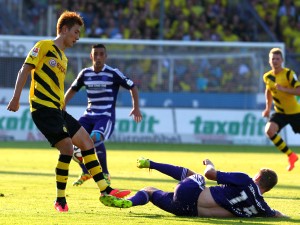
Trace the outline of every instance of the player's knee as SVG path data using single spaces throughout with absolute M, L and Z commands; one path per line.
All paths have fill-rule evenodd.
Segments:
M 157 189 L 153 187 L 146 187 L 141 190 L 145 192 L 146 192 L 150 198 L 152 196 L 153 192 L 157 191 L 159 189 Z
M 271 123 L 268 123 L 265 128 L 265 133 L 267 137 L 271 138 L 277 133 L 278 129 L 279 128 Z
M 265 130 L 265 133 L 268 138 L 272 138 L 275 134 L 276 133 L 270 130 Z
M 90 134 L 90 138 L 91 137 L 93 141 L 95 146 L 99 146 L 103 141 L 103 140 L 102 136 L 100 132 L 93 132 Z
M 269 126 L 265 126 L 264 132 L 266 136 L 270 136 L 268 135 L 270 132 Z

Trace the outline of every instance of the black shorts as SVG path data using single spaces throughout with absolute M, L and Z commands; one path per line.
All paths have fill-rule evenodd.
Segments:
M 69 114 L 66 111 L 48 107 L 38 109 L 31 113 L 33 121 L 37 127 L 50 143 L 53 148 L 56 143 L 68 137 L 72 138 L 80 128 L 81 126 L 78 121 Z
M 278 132 L 280 132 L 280 130 L 288 124 L 291 126 L 295 134 L 296 133 L 300 133 L 300 113 L 294 114 L 287 114 L 277 113 L 273 113 L 271 116 L 269 121 L 272 122 L 276 123 L 279 127 L 279 131 Z

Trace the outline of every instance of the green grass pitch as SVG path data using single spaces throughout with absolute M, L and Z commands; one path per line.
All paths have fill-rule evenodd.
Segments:
M 81 171 L 75 162 L 71 162 L 69 181 L 67 187 L 67 199 L 70 210 L 68 213 L 59 213 L 54 210 L 53 203 L 55 196 L 55 182 L 54 169 L 57 161 L 58 153 L 56 149 L 49 147 L 48 143 L 42 142 L 0 142 L 0 224 L 53 225 L 68 224 L 72 225 L 107 224 L 115 225 L 122 224 L 127 225 L 150 224 L 171 225 L 226 224 L 230 225 L 235 224 L 300 224 L 300 162 L 296 163 L 296 168 L 291 172 L 286 172 L 287 157 L 281 153 L 273 146 L 226 146 L 150 144 L 116 143 L 106 142 L 108 158 L 108 163 L 112 179 L 112 187 L 123 189 L 132 189 L 132 194 L 146 186 L 153 186 L 171 192 L 177 183 L 173 179 L 153 170 L 141 169 L 136 168 L 136 158 L 143 156 L 157 161 L 184 166 L 201 173 L 205 170 L 201 160 L 208 158 L 212 160 L 218 170 L 227 171 L 238 171 L 245 172 L 252 176 L 262 167 L 272 168 L 278 173 L 279 179 L 278 185 L 272 190 L 264 195 L 266 200 L 272 208 L 276 209 L 290 216 L 290 219 L 257 218 L 251 219 L 233 218 L 227 219 L 178 217 L 161 210 L 150 203 L 144 206 L 135 207 L 128 209 L 121 209 L 105 207 L 99 201 L 99 192 L 94 182 L 90 180 L 79 187 L 73 187 L 72 183 Z M 208 181 L 208 187 L 216 183 Z M 299 153 L 300 147 L 292 149 Z

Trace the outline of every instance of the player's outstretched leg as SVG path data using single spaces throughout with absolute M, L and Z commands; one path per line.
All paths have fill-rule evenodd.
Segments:
M 79 186 L 83 184 L 86 181 L 92 178 L 92 176 L 90 175 L 83 162 L 83 159 L 81 151 L 77 146 L 73 145 L 73 150 L 74 148 L 73 155 L 73 160 L 78 163 L 81 168 L 82 172 L 77 179 L 73 182 L 73 186 Z M 105 159 L 100 160 L 98 152 L 97 151 L 97 156 L 101 166 L 105 161 L 105 166 L 103 170 L 103 171 L 104 178 L 109 186 L 111 183 L 111 178 L 109 173 L 108 172 L 106 160 L 106 154 L 103 156 Z M 104 144 L 103 144 L 98 147 L 101 147 L 102 152 L 101 155 L 104 151 L 106 153 L 106 149 L 100 146 L 104 146 Z
M 105 205 L 111 207 L 123 208 L 127 208 L 139 205 L 144 205 L 148 203 L 149 201 L 149 195 L 147 191 L 148 190 L 140 190 L 133 196 L 126 199 L 120 198 L 115 197 L 110 195 L 100 196 L 100 202 L 101 202 Z M 149 187 L 150 189 L 152 188 L 150 187 Z
M 122 190 L 114 189 L 108 185 L 104 178 L 103 172 L 101 167 L 97 159 L 93 148 L 88 150 L 82 151 L 83 160 L 86 167 L 92 176 L 94 180 L 98 186 L 102 195 L 112 195 L 117 197 L 122 198 L 130 194 L 132 192 L 129 190 Z
M 127 208 L 132 207 L 132 202 L 129 200 L 121 198 L 118 198 L 114 196 L 110 195 L 106 195 L 104 196 L 100 196 L 100 202 L 102 203 L 106 206 L 120 208 Z
M 180 181 L 186 178 L 188 171 L 188 169 L 186 168 L 181 167 L 168 164 L 158 163 L 148 159 L 141 157 L 137 159 L 137 167 L 140 168 L 145 168 L 154 169 L 175 179 L 176 180 Z

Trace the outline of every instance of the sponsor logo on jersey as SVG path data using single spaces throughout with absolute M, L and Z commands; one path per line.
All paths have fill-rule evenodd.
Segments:
M 65 74 L 66 72 L 66 68 L 64 68 L 64 66 L 59 63 L 57 63 L 57 67 L 61 72 Z
M 93 90 L 100 89 L 105 89 L 107 85 L 105 84 L 90 84 L 85 86 L 89 87 L 88 88 Z

